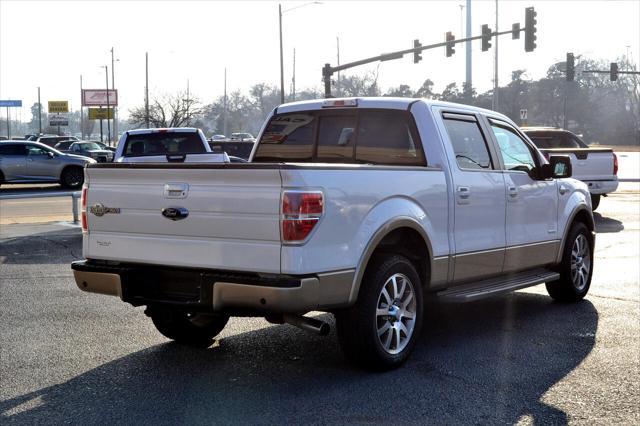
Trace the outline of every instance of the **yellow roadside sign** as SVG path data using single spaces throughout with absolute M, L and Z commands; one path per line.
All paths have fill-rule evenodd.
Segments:
M 92 120 L 96 120 L 113 119 L 114 117 L 114 112 L 113 108 L 109 108 L 108 113 L 106 108 L 89 108 L 89 114 L 88 118 Z
M 48 101 L 48 112 L 51 113 L 68 113 L 69 111 L 68 105 L 68 101 Z

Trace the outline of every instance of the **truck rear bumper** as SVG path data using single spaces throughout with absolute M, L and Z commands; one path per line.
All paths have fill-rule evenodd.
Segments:
M 235 312 L 248 313 L 304 313 L 312 310 L 337 308 L 347 306 L 355 272 L 351 270 L 306 276 L 248 274 L 214 270 L 160 267 L 155 265 L 128 264 L 103 262 L 87 260 L 71 263 L 76 283 L 79 289 L 88 292 L 116 296 L 135 306 L 148 305 L 161 305 L 193 311 Z
M 591 194 L 607 194 L 616 191 L 618 186 L 618 180 L 617 179 L 613 180 L 595 180 L 593 181 L 587 180 L 582 181 L 587 184 Z

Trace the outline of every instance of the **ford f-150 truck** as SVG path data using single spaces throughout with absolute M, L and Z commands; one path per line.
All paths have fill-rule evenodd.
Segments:
M 494 112 L 461 105 L 416 99 L 352 98 L 298 102 L 279 106 L 269 115 L 247 164 L 182 163 L 108 163 L 87 165 L 82 200 L 83 253 L 86 260 L 73 263 L 75 281 L 81 290 L 115 296 L 134 306 L 143 306 L 159 331 L 172 340 L 191 345 L 209 345 L 231 316 L 263 316 L 273 323 L 288 323 L 326 335 L 328 324 L 305 313 L 321 310 L 335 315 L 338 340 L 349 360 L 377 370 L 397 367 L 407 359 L 420 333 L 427 301 L 466 302 L 544 283 L 551 297 L 562 302 L 578 301 L 587 295 L 593 271 L 594 225 L 587 185 L 570 178 L 571 166 L 567 156 L 543 157 L 510 119 Z
M 586 183 L 591 194 L 592 208 L 595 211 L 599 205 L 602 196 L 606 197 L 608 193 L 616 191 L 618 184 L 618 158 L 611 148 L 591 148 L 576 135 L 567 130 L 555 128 L 541 127 L 523 127 L 523 131 L 544 155 L 560 154 L 569 156 L 572 164 L 572 176 Z

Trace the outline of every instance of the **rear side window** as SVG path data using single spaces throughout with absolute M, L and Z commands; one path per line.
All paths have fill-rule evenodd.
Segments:
M 452 144 L 458 166 L 462 169 L 493 169 L 493 167 L 485 139 L 476 121 L 458 120 L 445 118 L 444 122 Z
M 0 143 L 0 155 L 18 155 L 22 156 L 27 154 L 26 153 L 25 146 L 21 144 L 8 144 Z
M 389 165 L 406 165 L 425 166 L 425 159 L 421 144 L 411 117 L 407 111 L 336 109 L 299 113 L 283 114 L 272 118 L 260 140 L 253 162 L 279 161 L 361 163 Z
M 207 152 L 199 135 L 195 132 L 158 132 L 160 133 L 140 134 L 131 134 L 127 136 L 123 152 L 125 157 L 148 156 L 174 154 L 185 154 L 202 153 Z

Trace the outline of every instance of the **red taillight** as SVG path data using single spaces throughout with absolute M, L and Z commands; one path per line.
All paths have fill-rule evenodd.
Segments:
M 87 189 L 88 189 L 85 185 L 82 189 L 81 198 L 81 223 L 83 233 L 88 231 L 87 214 Z
M 618 170 L 618 158 L 616 154 L 614 152 L 613 155 L 614 161 L 613 174 L 617 176 Z
M 307 238 L 318 222 L 324 211 L 324 206 L 323 193 L 316 191 L 284 191 L 282 199 L 282 217 L 281 221 L 282 237 L 282 242 L 302 242 Z

